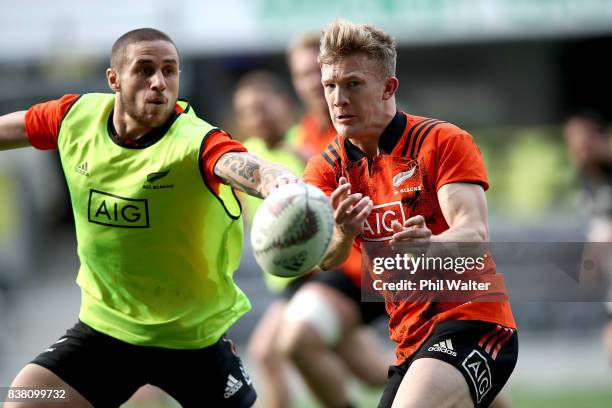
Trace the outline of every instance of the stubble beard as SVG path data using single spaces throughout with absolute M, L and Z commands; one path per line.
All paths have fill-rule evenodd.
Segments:
M 141 126 L 149 128 L 161 127 L 170 118 L 172 110 L 164 106 L 165 107 L 160 106 L 159 109 L 166 109 L 166 112 L 160 113 L 147 112 L 147 104 L 144 103 L 140 108 L 135 100 L 128 100 L 124 94 L 120 94 L 120 98 L 122 106 L 126 114 Z

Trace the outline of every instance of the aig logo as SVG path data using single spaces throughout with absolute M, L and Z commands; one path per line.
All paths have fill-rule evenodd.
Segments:
M 477 350 L 473 350 L 465 359 L 462 364 L 463 367 L 468 374 L 476 391 L 477 403 L 480 403 L 483 397 L 493 388 L 491 372 L 487 361 Z
M 374 206 L 371 213 L 365 221 L 362 233 L 362 238 L 367 241 L 378 241 L 389 240 L 394 233 L 391 226 L 394 220 L 402 224 L 406 221 L 406 219 L 401 201 L 393 201 L 395 202 L 386 203 Z
M 113 227 L 132 228 L 148 228 L 149 224 L 148 203 L 146 199 L 135 199 L 122 197 L 112 194 L 92 189 L 90 192 L 88 210 L 88 218 L 90 222 Z

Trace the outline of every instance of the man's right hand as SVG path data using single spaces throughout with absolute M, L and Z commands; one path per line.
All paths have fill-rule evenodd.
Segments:
M 338 186 L 330 196 L 332 208 L 334 209 L 334 218 L 338 231 L 351 240 L 361 233 L 365 221 L 372 211 L 373 206 L 373 202 L 368 196 L 364 196 L 360 193 L 350 193 L 351 186 L 345 177 L 340 177 Z

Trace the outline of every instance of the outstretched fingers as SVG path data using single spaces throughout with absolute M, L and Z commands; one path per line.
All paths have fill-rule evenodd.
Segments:
M 408 219 L 404 222 L 403 226 L 397 222 L 393 222 L 392 226 L 395 233 L 391 239 L 391 243 L 402 241 L 408 241 L 420 243 L 428 243 L 431 239 L 432 233 L 430 229 L 426 226 L 424 216 L 418 215 Z
M 334 190 L 330 196 L 332 208 L 337 209 L 340 203 L 341 202 L 350 195 L 351 185 L 345 177 L 341 177 L 339 180 L 339 186 Z

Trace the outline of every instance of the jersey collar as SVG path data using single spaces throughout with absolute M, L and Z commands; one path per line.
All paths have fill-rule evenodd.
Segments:
M 384 154 L 389 155 L 400 140 L 405 130 L 407 122 L 407 116 L 398 110 L 395 115 L 381 134 L 378 145 L 379 149 L 379 154 Z M 350 142 L 348 138 L 344 138 L 344 145 L 348 160 L 356 162 L 360 160 L 366 155 L 356 146 Z
M 183 112 L 183 108 L 177 104 L 170 117 L 164 125 L 153 129 L 147 133 L 135 140 L 128 139 L 124 140 L 119 140 L 113 121 L 114 109 L 110 114 L 107 123 L 107 128 L 109 136 L 114 143 L 122 147 L 133 149 L 144 149 L 154 144 L 158 141 L 165 135 L 179 115 Z

